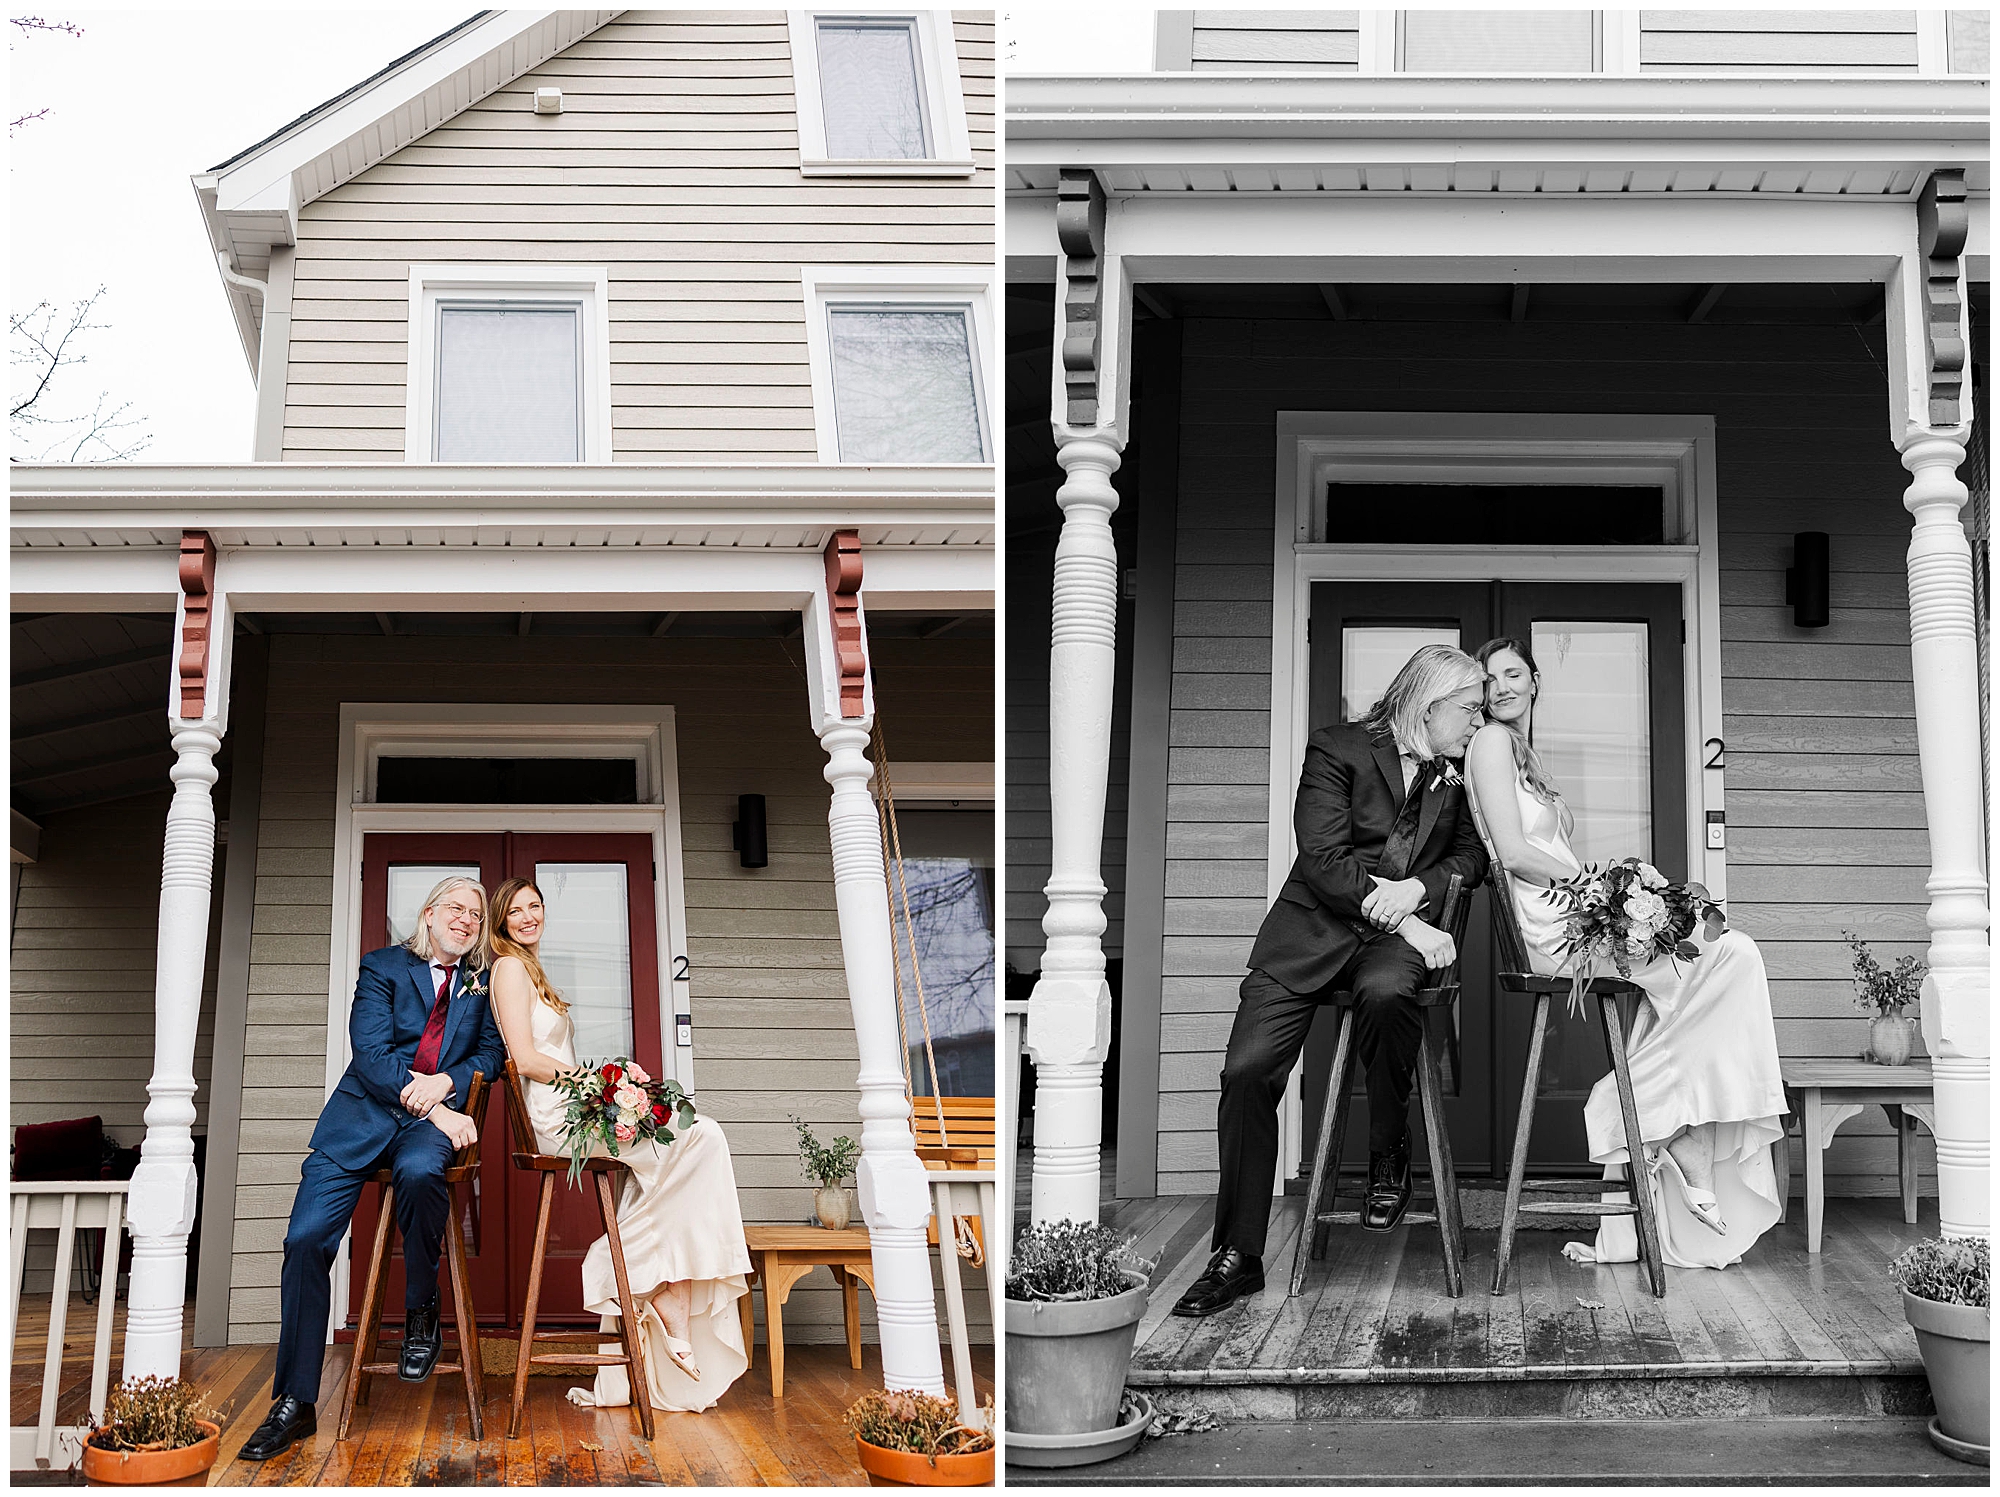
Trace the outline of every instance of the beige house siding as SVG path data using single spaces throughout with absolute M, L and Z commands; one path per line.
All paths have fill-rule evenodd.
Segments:
M 413 263 L 587 264 L 608 269 L 613 458 L 630 461 L 812 460 L 816 453 L 801 267 L 819 264 L 991 265 L 993 260 L 993 29 L 988 12 L 959 14 L 954 29 L 976 172 L 971 178 L 805 178 L 800 174 L 789 38 L 784 12 L 629 12 L 300 211 L 282 455 L 289 461 L 401 458 L 404 452 L 409 267 Z M 563 90 L 563 113 L 537 117 L 531 99 L 541 85 Z
M 1252 71 L 1278 69 L 1289 71 L 1355 72 L 1359 70 L 1359 11 L 1198 10 L 1192 13 L 1191 66 L 1193 71 Z
M 1903 562 L 1910 522 L 1899 500 L 1908 481 L 1883 433 L 1880 331 L 1842 327 L 1262 321 L 1191 318 L 1184 323 L 1166 842 L 1157 1189 L 1164 1195 L 1214 1190 L 1216 1079 L 1245 961 L 1266 901 L 1273 421 L 1278 410 L 1438 410 L 1714 414 L 1718 425 L 1723 694 L 1732 919 L 1760 940 L 1771 975 L 1779 1044 L 1786 1055 L 1851 1056 L 1865 1046 L 1865 1019 L 1852 1005 L 1842 928 L 1862 931 L 1885 957 L 1924 952 L 1928 849 L 1918 777 Z M 1792 533 L 1810 528 L 1833 534 L 1833 624 L 1824 630 L 1797 630 L 1781 598 Z M 1826 1157 L 1830 1190 L 1851 1196 L 1894 1192 L 1895 1144 L 1879 1113 L 1852 1121 Z M 1016 783 L 1017 805 L 1047 794 L 1042 784 Z M 1010 815 L 1011 837 L 1031 830 Z
M 1767 10 L 1640 11 L 1640 59 L 1641 71 L 1790 70 L 1852 68 L 1917 70 L 1916 12 L 1880 10 Z
M 122 1147 L 141 1144 L 154 1054 L 155 970 L 163 839 L 169 792 L 45 815 L 36 862 L 22 867 L 11 941 L 10 1122 L 13 1126 L 96 1115 Z M 213 901 L 193 1068 L 197 1135 L 207 1124 L 220 898 Z M 54 1239 L 38 1237 L 28 1259 L 27 1292 L 48 1293 Z M 215 885 L 220 886 L 224 850 L 218 849 Z M 217 803 L 227 805 L 225 781 Z
M 323 1101 L 338 710 L 344 700 L 663 704 L 675 707 L 698 1102 L 728 1129 L 745 1220 L 801 1221 L 810 1213 L 810 1189 L 797 1168 L 794 1115 L 827 1133 L 858 1135 L 856 1053 L 834 906 L 823 752 L 811 730 L 795 640 L 392 639 L 345 636 L 278 636 L 273 642 L 256 909 L 254 913 L 229 1338 L 232 1345 L 276 1340 L 282 1239 L 308 1137 Z M 894 754 L 912 760 L 990 760 L 992 752 L 991 641 L 875 641 L 879 713 Z M 785 1311 L 789 1336 L 838 1339 L 840 1299 L 824 1278 L 800 1284 Z M 730 845 L 737 794 L 767 796 L 771 866 L 743 871 Z M 982 1330 L 988 1336 L 982 1295 L 968 1295 Z

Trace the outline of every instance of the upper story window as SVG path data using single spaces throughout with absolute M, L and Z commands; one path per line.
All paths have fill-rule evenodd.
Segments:
M 405 457 L 412 462 L 545 463 L 609 461 L 609 376 L 605 270 L 585 267 L 413 265 L 410 284 L 410 344 Z
M 863 10 L 789 12 L 802 172 L 806 175 L 971 175 L 973 167 L 950 12 Z
M 860 462 L 978 463 L 992 461 L 982 351 L 990 347 L 990 279 L 983 270 L 939 267 L 825 267 L 804 272 L 818 450 L 821 461 Z

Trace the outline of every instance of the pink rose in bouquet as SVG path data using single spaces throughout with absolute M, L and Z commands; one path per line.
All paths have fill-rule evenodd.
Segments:
M 1701 951 L 1691 938 L 1698 923 L 1703 926 L 1706 940 L 1715 940 L 1727 927 L 1722 909 L 1699 883 L 1672 883 L 1650 864 L 1636 857 L 1585 867 L 1575 875 L 1552 885 L 1547 895 L 1564 914 L 1565 936 L 1556 953 L 1573 977 L 1572 1007 L 1580 1007 L 1582 990 L 1593 971 L 1608 961 L 1622 978 L 1630 979 L 1634 967 L 1661 956 L 1693 961 Z
M 565 1096 L 564 1144 L 570 1158 L 569 1181 L 574 1184 L 597 1143 L 612 1157 L 620 1157 L 622 1149 L 651 1139 L 664 1146 L 675 1141 L 675 1126 L 685 1131 L 696 1121 L 692 1102 L 677 1082 L 656 1080 L 629 1058 L 619 1057 L 611 1061 L 590 1064 L 577 1071 L 558 1075 L 551 1084 Z

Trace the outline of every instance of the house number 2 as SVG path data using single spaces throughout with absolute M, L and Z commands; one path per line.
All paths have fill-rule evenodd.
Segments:
M 1725 741 L 1719 738 L 1706 739 L 1703 746 L 1708 755 L 1702 766 L 1705 769 L 1725 769 Z

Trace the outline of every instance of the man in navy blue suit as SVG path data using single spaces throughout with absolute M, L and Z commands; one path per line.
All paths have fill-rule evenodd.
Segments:
M 440 1350 L 438 1259 L 450 1205 L 443 1174 L 454 1152 L 477 1137 L 476 1121 L 451 1106 L 467 1098 L 474 1072 L 497 1078 L 507 1053 L 487 995 L 483 887 L 471 880 L 453 876 L 431 889 L 410 940 L 363 957 L 349 1021 L 352 1061 L 324 1108 L 310 1142 L 285 1241 L 281 1281 L 281 1330 L 274 1380 L 274 1405 L 239 1453 L 243 1459 L 268 1460 L 316 1431 L 315 1409 L 330 1309 L 332 1263 L 365 1180 L 378 1169 L 390 1168 L 406 1269 L 406 1329 L 398 1376 L 417 1383 L 430 1377 Z

